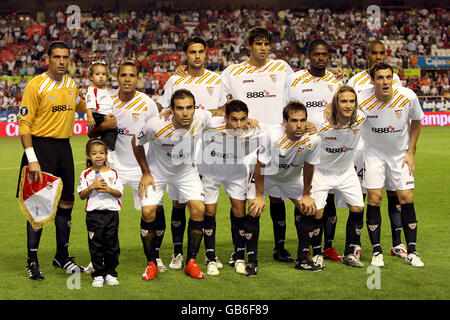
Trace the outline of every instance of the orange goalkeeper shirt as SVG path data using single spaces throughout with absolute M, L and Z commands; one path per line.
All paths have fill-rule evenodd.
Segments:
M 79 92 L 76 84 L 74 80 L 65 74 L 60 81 L 52 80 L 46 72 L 33 78 L 27 85 L 24 91 L 19 114 L 19 127 L 20 135 L 29 133 L 34 136 L 62 139 L 70 138 L 72 136 L 75 116 L 75 111 L 84 112 L 86 104 L 79 96 Z

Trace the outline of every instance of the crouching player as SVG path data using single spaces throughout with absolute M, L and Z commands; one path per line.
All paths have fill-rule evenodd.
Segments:
M 244 235 L 246 219 L 247 181 L 247 167 L 244 161 L 245 156 L 257 149 L 258 143 L 259 129 L 247 129 L 249 124 L 247 104 L 239 100 L 232 100 L 225 104 L 225 117 L 213 117 L 203 136 L 203 162 L 197 165 L 201 176 L 205 195 L 205 204 L 206 210 L 205 215 L 204 234 L 206 257 L 208 261 L 207 268 L 208 275 L 218 275 L 219 271 L 215 260 L 215 219 L 217 208 L 217 202 L 221 184 L 223 184 L 225 192 L 230 197 L 231 208 L 237 231 L 234 235 L 235 243 L 235 263 L 234 268 L 238 274 L 252 275 L 251 269 L 247 273 L 244 257 L 246 242 Z M 246 250 L 251 253 L 251 240 Z
M 272 127 L 261 138 L 261 143 L 258 153 L 258 159 L 255 169 L 255 192 L 254 199 L 249 201 L 249 213 L 258 223 L 260 216 L 266 205 L 265 197 L 272 188 L 278 187 L 281 191 L 284 199 L 290 199 L 299 211 L 294 218 L 299 242 L 298 247 L 298 257 L 295 263 L 295 269 L 314 271 L 321 271 L 307 258 L 314 225 L 314 217 L 316 213 L 316 206 L 310 194 L 315 165 L 320 162 L 320 149 L 321 141 L 318 135 L 310 135 L 306 134 L 307 118 L 307 110 L 304 105 L 296 101 L 290 101 L 283 110 L 283 125 Z M 248 195 L 249 199 L 253 199 L 253 195 Z M 259 232 L 259 223 L 255 227 Z
M 357 109 L 357 97 L 354 89 L 348 86 L 341 86 L 336 91 L 331 104 L 331 118 L 328 122 L 322 113 L 312 116 L 308 120 L 314 124 L 322 140 L 322 145 L 320 155 L 320 163 L 316 165 L 312 185 L 312 195 L 317 207 L 316 216 L 322 216 L 329 190 L 334 190 L 340 194 L 349 209 L 349 214 L 346 229 L 346 242 L 343 263 L 355 267 L 363 267 L 360 257 L 361 245 L 360 236 L 363 225 L 363 218 L 364 202 L 359 180 L 356 172 L 353 167 L 354 154 L 361 134 L 360 130 L 366 119 L 365 114 Z M 317 267 L 324 269 L 323 255 L 316 255 L 311 259 Z
M 156 266 L 156 248 L 155 244 L 156 230 L 155 222 L 157 205 L 163 197 L 166 186 L 170 183 L 182 198 L 187 200 L 187 204 L 190 214 L 188 225 L 188 246 L 185 269 L 185 273 L 194 278 L 201 279 L 205 277 L 196 261 L 196 257 L 202 240 L 205 208 L 202 183 L 197 170 L 193 165 L 193 153 L 195 141 L 210 121 L 214 110 L 205 111 L 201 110 L 195 110 L 195 99 L 191 92 L 181 88 L 173 93 L 171 100 L 172 114 L 168 120 L 157 117 L 150 120 L 141 129 L 138 135 L 133 137 L 132 141 L 133 151 L 143 173 L 139 187 L 139 193 L 142 199 L 143 215 L 142 236 L 148 264 L 143 275 L 143 280 L 151 280 L 155 278 L 158 270 Z M 143 145 L 151 141 L 149 151 L 146 157 Z M 223 115 L 222 110 L 218 113 Z

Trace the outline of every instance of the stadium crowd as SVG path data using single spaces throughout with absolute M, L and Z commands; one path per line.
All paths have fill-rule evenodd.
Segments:
M 317 37 L 325 39 L 331 46 L 330 66 L 361 70 L 366 67 L 365 47 L 368 40 L 383 39 L 387 49 L 387 62 L 398 68 L 410 68 L 410 57 L 417 55 L 449 55 L 450 48 L 448 40 L 450 33 L 448 26 L 449 13 L 446 9 L 438 8 L 430 10 L 422 9 L 381 11 L 381 29 L 369 30 L 365 11 L 352 10 L 333 12 L 329 9 L 287 10 L 273 11 L 251 8 L 192 10 L 180 10 L 166 9 L 162 11 L 148 10 L 132 11 L 124 16 L 98 7 L 87 12 L 82 12 L 80 29 L 69 29 L 66 24 L 65 8 L 60 8 L 50 13 L 44 22 L 39 23 L 32 17 L 11 12 L 3 12 L 0 16 L 0 76 L 31 76 L 45 72 L 45 49 L 49 42 L 59 39 L 64 40 L 72 49 L 74 58 L 69 67 L 69 73 L 79 84 L 82 94 L 88 83 L 87 71 L 90 61 L 100 58 L 106 59 L 110 64 L 112 87 L 118 87 L 115 75 L 119 63 L 132 59 L 137 61 L 143 76 L 138 81 L 138 89 L 152 96 L 158 95 L 168 77 L 182 61 L 181 46 L 186 37 L 194 34 L 204 36 L 208 45 L 208 57 L 207 68 L 216 71 L 224 70 L 228 65 L 248 59 L 243 36 L 251 27 L 258 25 L 266 27 L 273 35 L 272 58 L 281 58 L 288 62 L 294 70 L 308 67 L 308 61 L 305 57 L 307 42 Z M 403 79 L 404 84 L 415 91 L 420 96 L 449 96 L 449 72 L 423 71 L 421 76 Z M 0 83 L 0 101 L 2 109 L 15 109 L 19 106 L 24 85 L 7 83 L 3 79 Z

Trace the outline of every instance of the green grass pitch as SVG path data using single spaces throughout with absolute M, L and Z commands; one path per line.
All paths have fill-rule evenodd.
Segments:
M 19 138 L 0 138 L 0 174 L 1 178 L 0 195 L 0 232 L 2 239 L 0 254 L 0 300 L 34 300 L 38 299 L 87 300 L 138 300 L 282 300 L 337 299 L 341 300 L 426 299 L 450 299 L 448 232 L 450 217 L 450 169 L 449 128 L 427 127 L 422 129 L 416 156 L 416 179 L 415 202 L 418 221 L 418 241 L 417 248 L 426 266 L 421 269 L 414 269 L 399 258 L 390 256 L 391 238 L 385 198 L 382 205 L 382 243 L 386 263 L 375 280 L 376 273 L 370 273 L 371 247 L 365 225 L 362 233 L 363 269 L 352 268 L 336 262 L 326 261 L 327 268 L 322 272 L 312 273 L 295 270 L 293 264 L 282 264 L 272 259 L 273 240 L 272 225 L 268 209 L 262 215 L 259 254 L 259 274 L 254 279 L 238 275 L 226 264 L 232 251 L 229 217 L 229 204 L 227 198 L 222 192 L 219 201 L 217 219 L 217 256 L 225 264 L 219 277 L 206 276 L 204 280 L 195 280 L 185 275 L 183 271 L 170 270 L 159 274 L 153 282 L 140 280 L 146 264 L 140 237 L 140 212 L 134 210 L 131 197 L 131 190 L 127 187 L 120 216 L 120 243 L 121 247 L 120 264 L 117 269 L 120 286 L 114 287 L 92 288 L 90 275 L 82 274 L 78 281 L 60 269 L 54 269 L 51 264 L 55 249 L 55 229 L 53 223 L 44 229 L 38 254 L 42 272 L 47 279 L 39 282 L 29 280 L 26 269 L 26 221 L 24 215 L 20 212 L 15 194 L 20 160 L 23 150 Z M 90 261 L 85 223 L 84 202 L 77 197 L 72 215 L 72 228 L 69 252 L 84 266 Z M 167 267 L 173 250 L 170 228 L 171 203 L 165 196 L 165 206 L 167 229 L 160 255 Z M 84 147 L 88 137 L 78 136 L 71 139 L 75 161 L 76 179 L 84 168 Z M 293 217 L 293 204 L 286 205 L 288 218 L 286 247 L 295 256 L 297 243 Z M 343 253 L 347 210 L 339 209 L 337 229 L 334 245 L 338 252 Z M 197 259 L 205 273 L 203 244 Z

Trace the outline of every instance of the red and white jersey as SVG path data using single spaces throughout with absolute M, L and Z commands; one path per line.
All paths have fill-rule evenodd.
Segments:
M 369 70 L 366 69 L 358 73 L 352 77 L 348 80 L 347 85 L 352 87 L 355 91 L 357 93 L 360 91 L 372 88 L 374 86 L 371 81 L 371 77 L 369 73 Z M 401 81 L 399 77 L 395 72 L 393 75 L 393 82 L 392 84 L 394 88 L 400 87 L 402 86 Z
M 111 97 L 109 88 L 100 89 L 94 86 L 89 86 L 87 90 L 86 97 L 86 109 L 94 109 L 92 111 L 100 114 L 105 115 L 112 113 L 113 107 L 113 103 Z
M 216 109 L 225 104 L 227 100 L 224 91 L 219 74 L 205 69 L 203 76 L 195 77 L 190 75 L 182 76 L 172 75 L 165 84 L 162 94 L 157 101 L 164 108 L 169 108 L 172 95 L 177 89 L 187 89 L 195 96 L 196 107 L 203 110 L 208 109 Z
M 140 166 L 134 156 L 131 144 L 132 137 L 136 133 L 153 117 L 159 117 L 158 109 L 155 102 L 150 97 L 143 93 L 136 91 L 134 96 L 129 102 L 123 102 L 118 98 L 118 93 L 112 94 L 113 104 L 113 114 L 117 120 L 118 135 L 115 147 L 114 164 L 114 168 L 120 171 L 125 170 L 140 170 Z
M 358 95 L 359 108 L 367 115 L 366 123 L 362 132 L 362 136 L 364 140 L 365 148 L 374 148 L 392 153 L 401 152 L 408 150 L 409 144 L 409 120 L 421 120 L 424 115 L 417 97 L 413 91 L 404 87 L 398 87 L 393 89 L 393 97 L 387 101 L 381 101 L 376 98 L 375 93 L 375 88 L 360 91 Z
M 278 125 L 282 123 L 282 111 L 285 105 L 285 86 L 288 78 L 293 72 L 292 68 L 284 60 L 277 60 L 267 59 L 265 65 L 258 67 L 251 65 L 247 62 L 230 65 L 223 71 L 221 76 L 224 89 L 226 94 L 231 94 L 232 98 L 240 100 L 247 104 L 249 111 L 249 118 L 255 119 L 265 124 L 269 124 Z
M 120 199 L 117 198 L 108 193 L 98 192 L 95 190 L 93 190 L 87 199 L 85 211 L 102 210 L 118 211 L 121 210 L 121 204 Z M 108 167 L 105 171 L 101 171 L 100 173 L 102 177 L 108 186 L 112 189 L 117 190 L 123 194 L 123 186 L 119 179 L 117 171 Z M 77 194 L 84 190 L 88 188 L 94 181 L 96 177 L 95 171 L 90 168 L 83 170 L 80 176 L 79 183 L 77 189 Z
M 146 122 L 137 135 L 137 144 L 142 145 L 150 141 L 149 151 L 147 153 L 147 160 L 152 175 L 161 176 L 167 178 L 175 175 L 180 174 L 192 169 L 196 141 L 201 137 L 203 131 L 212 118 L 212 114 L 208 111 L 200 110 L 196 110 L 194 114 L 192 123 L 188 129 L 175 129 L 171 118 L 167 120 L 157 117 Z
M 343 84 L 342 80 L 337 79 L 335 75 L 327 70 L 325 71 L 325 75 L 322 77 L 316 77 L 306 70 L 303 70 L 296 72 L 290 77 L 288 85 L 286 88 L 287 91 L 286 96 L 286 105 L 289 101 L 296 100 L 307 106 L 308 118 L 315 114 L 322 114 L 327 104 L 332 102 L 332 99 L 337 88 Z
M 299 179 L 304 162 L 314 165 L 320 164 L 320 152 L 321 138 L 316 134 L 312 135 L 306 134 L 296 141 L 290 140 L 287 136 L 286 130 L 284 126 L 271 126 L 262 136 L 258 156 L 258 160 L 266 166 L 261 173 L 268 176 L 272 179 L 280 181 L 288 181 L 292 179 Z
M 320 162 L 315 168 L 339 171 L 346 171 L 349 167 L 353 167 L 353 158 L 362 132 L 361 130 L 366 120 L 366 116 L 362 111 L 358 110 L 355 119 L 352 123 L 334 125 L 326 120 L 325 121 L 323 113 L 308 117 L 308 121 L 312 122 L 315 126 L 322 140 L 320 158 Z

